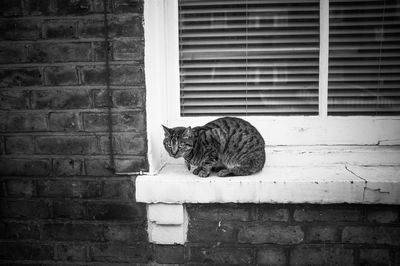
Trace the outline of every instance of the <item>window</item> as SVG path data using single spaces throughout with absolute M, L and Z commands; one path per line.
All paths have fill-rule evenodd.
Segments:
M 400 115 L 400 1 L 385 0 L 375 1 L 341 1 L 335 0 L 330 2 L 329 65 L 328 103 L 328 115 Z
M 181 116 L 219 115 L 318 115 L 319 38 L 319 0 L 301 1 L 297 0 L 259 1 L 250 0 L 230 1 L 195 1 L 179 0 L 179 14 L 180 96 Z
M 319 0 L 292 0 L 270 1 L 248 0 L 224 1 L 179 0 L 180 116 L 229 115 L 318 115 L 319 47 L 320 40 L 319 35 Z M 329 115 L 376 115 L 399 114 L 400 78 L 400 26 L 399 5 L 396 1 L 380 0 L 376 1 L 331 1 L 329 12 L 329 76 L 328 111 Z
M 168 159 L 162 148 L 162 123 L 171 126 L 195 126 L 204 124 L 217 116 L 230 115 L 244 117 L 258 128 L 268 145 L 400 145 L 400 85 L 400 43 L 399 3 L 391 0 L 362 1 L 322 0 L 257 0 L 229 1 L 160 0 L 156 1 L 145 1 L 145 63 L 150 166 L 153 158 L 159 163 Z

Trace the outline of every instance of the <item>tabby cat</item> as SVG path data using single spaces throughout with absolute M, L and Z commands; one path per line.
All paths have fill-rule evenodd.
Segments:
M 164 146 L 171 157 L 176 158 L 183 157 L 189 171 L 192 165 L 197 166 L 192 173 L 202 177 L 208 177 L 212 171 L 217 172 L 217 175 L 221 177 L 233 175 L 237 176 L 242 175 L 250 175 L 260 171 L 263 167 L 265 162 L 265 143 L 262 137 L 255 127 L 245 120 L 233 117 L 223 117 L 210 122 L 203 126 L 193 128 L 189 127 L 182 127 L 168 128 L 163 126 L 165 134 Z

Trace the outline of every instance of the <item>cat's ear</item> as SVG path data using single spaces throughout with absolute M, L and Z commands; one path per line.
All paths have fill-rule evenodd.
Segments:
M 193 131 L 191 127 L 189 126 L 190 127 L 186 128 L 182 134 L 182 137 L 185 138 L 192 138 L 193 136 Z
M 163 125 L 162 126 L 164 130 L 164 133 L 165 137 L 169 137 L 171 134 L 170 129 Z

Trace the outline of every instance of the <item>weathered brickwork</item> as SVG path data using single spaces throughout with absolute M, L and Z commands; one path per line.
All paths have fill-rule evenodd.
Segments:
M 187 264 L 203 265 L 218 264 L 241 265 L 399 265 L 400 231 L 400 210 L 397 206 L 336 204 L 332 205 L 301 205 L 287 204 L 283 205 L 269 204 L 210 204 L 204 205 L 192 204 L 187 206 L 189 217 L 189 223 L 188 242 L 185 246 L 185 253 L 179 258 Z M 177 252 L 171 246 L 171 253 L 176 257 Z
M 148 243 L 146 212 L 145 204 L 135 202 L 135 188 L 130 176 L 117 175 L 110 169 L 108 127 L 108 101 L 106 87 L 106 54 L 110 59 L 110 78 L 112 102 L 113 150 L 116 168 L 121 172 L 132 172 L 147 168 L 146 116 L 145 112 L 143 0 L 108 0 L 110 49 L 105 51 L 103 15 L 103 0 L 2 0 L 0 4 L 0 254 L 0 265 L 275 265 L 400 265 L 400 219 L 398 206 L 360 205 L 223 204 L 193 204 L 187 206 L 190 219 L 186 245 L 153 245 Z
M 130 176 L 115 175 L 109 168 L 108 107 L 106 80 L 103 0 L 5 0 L 0 2 L 0 199 L 0 265 L 66 265 L 124 263 L 146 263 L 154 260 L 154 247 L 147 242 L 146 206 L 136 202 L 134 198 L 135 189 Z M 110 46 L 109 50 L 113 129 L 113 151 L 118 172 L 147 170 L 147 145 L 145 121 L 144 47 L 143 20 L 143 0 L 108 0 Z

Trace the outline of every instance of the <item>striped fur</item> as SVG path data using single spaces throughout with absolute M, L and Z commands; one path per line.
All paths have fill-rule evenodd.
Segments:
M 203 126 L 193 128 L 177 127 L 171 129 L 163 126 L 165 132 L 164 147 L 168 151 L 169 155 L 175 158 L 183 157 L 189 170 L 191 165 L 197 166 L 192 173 L 201 177 L 208 177 L 212 171 L 216 171 L 218 176 L 243 175 L 250 175 L 260 171 L 263 167 L 265 162 L 265 143 L 262 137 L 255 127 L 248 122 L 242 119 L 231 117 L 223 117 L 210 122 Z

